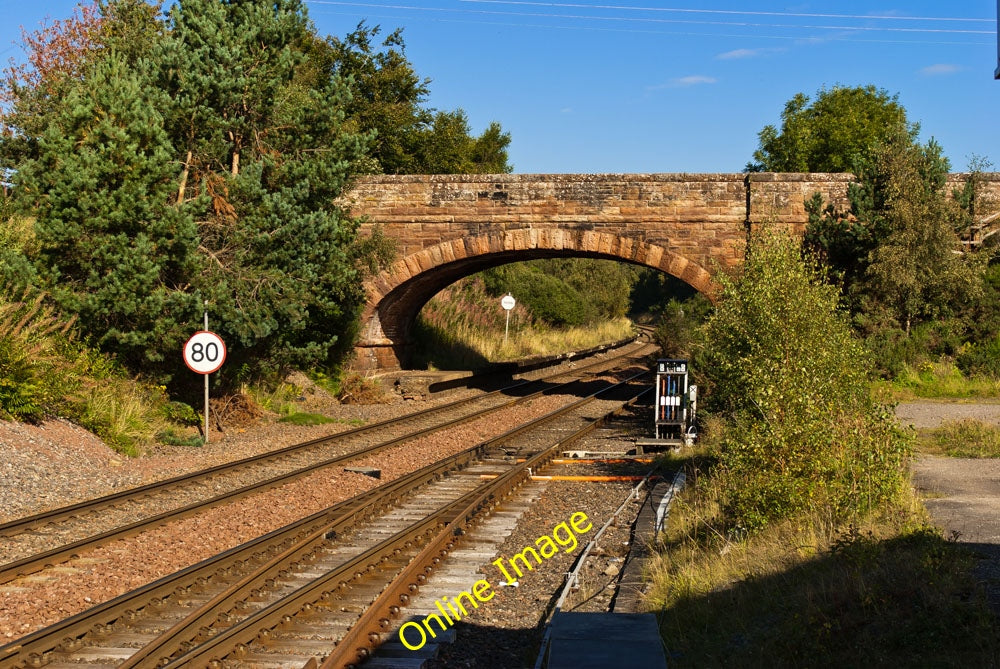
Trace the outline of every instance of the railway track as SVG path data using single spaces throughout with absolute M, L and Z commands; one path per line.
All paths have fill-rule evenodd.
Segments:
M 0 528 L 0 585 L 63 562 L 75 555 L 117 539 L 135 535 L 170 521 L 195 515 L 210 507 L 234 501 L 302 478 L 324 468 L 341 467 L 347 462 L 374 454 L 435 431 L 445 430 L 546 394 L 573 392 L 583 379 L 612 367 L 621 360 L 644 355 L 649 345 L 637 344 L 626 348 L 611 357 L 532 381 L 525 381 L 482 395 L 457 401 L 241 460 L 2 524 Z M 563 383 L 557 380 L 565 377 L 573 377 Z
M 531 443 L 541 424 L 554 435 L 585 423 L 591 430 L 596 417 L 586 417 L 586 407 L 595 401 L 596 393 L 531 424 L 514 430 L 357 497 L 165 578 L 1 648 L 0 667 L 77 666 L 82 662 L 99 662 L 93 666 L 214 666 L 224 658 L 245 655 L 254 642 L 274 647 L 285 632 L 281 630 L 310 612 L 339 608 L 332 627 L 341 628 L 365 606 L 364 599 L 344 605 L 344 591 L 369 596 L 383 587 L 358 585 L 366 575 L 391 571 L 411 562 L 415 552 L 430 541 L 428 533 L 445 526 L 453 538 L 461 523 L 470 522 L 525 480 L 526 473 L 566 443 L 562 439 L 544 449 Z M 438 510 L 401 528 L 391 526 L 402 518 L 411 518 L 433 498 Z M 389 539 L 373 546 L 350 543 L 350 537 L 374 537 L 391 532 Z M 482 483 L 475 474 L 477 466 L 492 468 L 499 475 L 494 482 Z M 295 592 L 298 603 L 289 604 L 286 598 L 266 603 L 286 591 Z M 512 454 L 535 454 L 519 466 L 510 462 Z M 412 497 L 416 488 L 422 489 L 418 500 Z M 396 505 L 398 509 L 386 515 L 385 510 Z
M 519 518 L 499 531 L 488 522 L 474 529 L 452 554 L 460 564 L 446 566 L 412 601 L 405 618 L 395 621 L 390 641 L 377 648 L 371 669 L 402 669 L 415 666 L 424 657 L 434 666 L 473 666 L 488 669 L 505 669 L 510 666 L 544 666 L 547 658 L 548 622 L 557 614 L 562 622 L 557 637 L 565 639 L 565 613 L 608 614 L 607 624 L 615 626 L 615 614 L 641 612 L 647 562 L 653 555 L 648 546 L 658 530 L 656 525 L 664 490 L 673 490 L 684 474 L 659 468 L 654 457 L 620 455 L 631 448 L 636 432 L 647 433 L 646 408 L 611 422 L 572 447 L 593 453 L 594 459 L 552 459 L 510 502 L 500 505 L 500 511 Z M 425 641 L 415 629 L 428 614 L 439 613 L 436 603 L 453 598 L 459 586 L 496 573 L 495 557 L 513 555 L 542 533 L 552 533 L 553 526 L 569 517 L 569 510 L 586 511 L 595 528 L 580 538 L 579 549 L 548 561 L 534 573 L 526 574 L 517 588 L 500 588 L 494 602 L 458 625 L 457 634 L 437 639 L 426 638 L 426 644 L 415 650 L 402 642 L 401 629 L 414 645 Z M 619 657 L 612 650 L 601 666 L 614 666 Z M 591 617 L 589 626 L 602 626 Z

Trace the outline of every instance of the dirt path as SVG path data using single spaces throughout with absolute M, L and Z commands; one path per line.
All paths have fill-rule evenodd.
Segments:
M 984 583 L 992 606 L 1000 615 L 1000 459 L 978 459 L 939 457 L 923 455 L 913 461 L 913 481 L 935 523 L 944 530 L 945 536 L 967 544 L 983 557 L 977 571 Z M 985 403 L 913 402 L 900 404 L 897 408 L 897 416 L 902 424 L 928 428 L 935 427 L 943 421 L 970 418 L 1000 424 L 1000 404 Z

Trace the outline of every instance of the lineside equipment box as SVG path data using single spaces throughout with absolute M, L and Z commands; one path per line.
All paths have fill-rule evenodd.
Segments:
M 690 445 L 695 439 L 694 419 L 695 415 L 697 386 L 689 384 L 688 371 L 688 361 L 684 359 L 658 359 L 656 365 L 654 412 L 654 439 L 637 440 L 637 444 L 649 446 L 669 446 Z

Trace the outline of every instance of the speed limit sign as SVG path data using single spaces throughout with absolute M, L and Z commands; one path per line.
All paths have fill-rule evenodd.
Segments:
M 200 374 L 210 374 L 221 368 L 226 356 L 226 347 L 220 336 L 210 331 L 197 331 L 185 344 L 183 350 L 183 358 L 186 365 L 193 371 Z

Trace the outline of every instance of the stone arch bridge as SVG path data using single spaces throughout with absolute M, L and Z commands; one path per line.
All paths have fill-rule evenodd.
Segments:
M 367 234 L 376 223 L 398 243 L 399 258 L 391 267 L 365 284 L 369 299 L 363 313 L 354 366 L 359 369 L 397 369 L 407 361 L 411 326 L 423 305 L 440 290 L 460 278 L 492 266 L 529 259 L 564 256 L 612 259 L 652 267 L 682 280 L 701 292 L 712 293 L 714 273 L 736 267 L 742 260 L 747 232 L 755 224 L 769 222 L 800 234 L 807 220 L 805 204 L 816 192 L 839 207 L 847 207 L 847 187 L 854 177 L 846 174 L 757 174 L 678 174 L 438 175 L 375 176 L 362 178 L 343 201 L 354 215 L 366 217 L 360 234 Z M 1000 175 L 990 174 L 985 182 L 994 203 L 1000 193 Z M 968 176 L 958 173 L 950 177 L 956 187 Z

